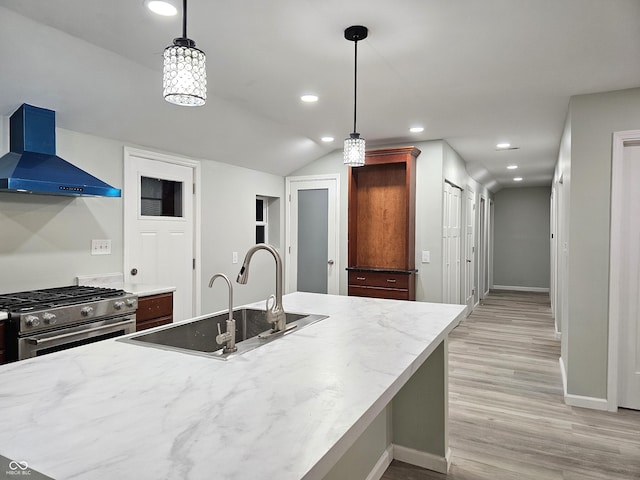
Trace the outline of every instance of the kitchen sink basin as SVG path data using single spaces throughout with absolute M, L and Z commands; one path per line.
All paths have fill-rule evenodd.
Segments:
M 236 340 L 237 352 L 222 354 L 223 346 L 216 343 L 219 325 L 222 332 L 226 331 L 227 312 L 209 316 L 199 317 L 190 322 L 167 326 L 163 328 L 148 332 L 143 332 L 129 337 L 118 339 L 118 341 L 144 346 L 152 347 L 221 359 L 225 360 L 244 353 L 317 322 L 328 317 L 320 315 L 299 313 L 286 313 L 287 329 L 283 332 L 271 333 L 271 325 L 266 319 L 266 311 L 257 309 L 242 308 L 233 310 L 233 317 L 236 322 Z

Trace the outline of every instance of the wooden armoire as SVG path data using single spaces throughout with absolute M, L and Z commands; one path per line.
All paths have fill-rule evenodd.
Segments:
M 416 159 L 420 152 L 415 146 L 367 151 L 364 167 L 350 167 L 349 172 L 348 225 L 348 295 L 409 300 L 415 300 L 415 209 Z

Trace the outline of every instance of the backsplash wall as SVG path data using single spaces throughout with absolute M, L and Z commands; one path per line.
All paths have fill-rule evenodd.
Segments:
M 121 271 L 123 258 L 122 241 L 123 223 L 122 198 L 78 197 L 63 197 L 14 193 L 0 193 L 0 270 L 4 273 L 0 281 L 0 292 L 4 293 L 18 291 L 61 286 L 74 284 L 76 275 Z M 121 143 L 110 140 L 56 128 L 57 154 L 117 188 L 122 188 L 123 156 Z M 112 239 L 112 255 L 92 256 L 90 251 L 91 239 Z M 8 150 L 5 134 L 3 141 L 3 154 Z

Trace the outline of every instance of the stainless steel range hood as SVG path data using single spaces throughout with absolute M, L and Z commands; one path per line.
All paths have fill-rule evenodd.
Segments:
M 55 195 L 121 197 L 121 190 L 113 187 L 56 155 L 55 124 L 55 111 L 24 104 L 10 117 L 10 152 L 0 158 L 0 192 L 22 192 Z

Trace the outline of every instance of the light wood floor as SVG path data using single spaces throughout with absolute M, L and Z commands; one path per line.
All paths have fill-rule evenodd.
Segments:
M 560 342 L 555 339 L 548 295 L 516 292 L 492 292 L 472 314 L 451 333 L 449 346 L 450 392 L 450 421 L 449 440 L 452 451 L 452 464 L 448 475 L 439 474 L 394 461 L 383 476 L 383 480 L 557 480 L 605 480 L 640 479 L 640 411 L 619 410 L 616 414 L 566 406 L 563 401 L 561 377 L 559 367 Z

